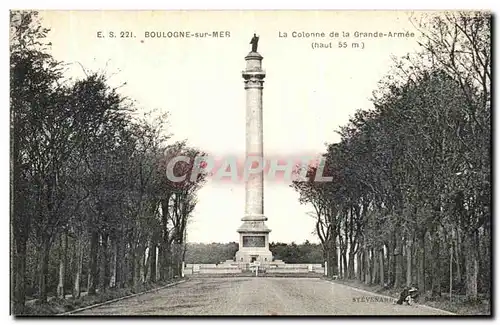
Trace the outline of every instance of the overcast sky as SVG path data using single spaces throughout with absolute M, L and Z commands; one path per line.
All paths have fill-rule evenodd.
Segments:
M 110 81 L 115 85 L 127 82 L 121 92 L 137 101 L 139 107 L 170 112 L 171 131 L 175 140 L 187 139 L 189 144 L 217 157 L 228 155 L 242 155 L 245 151 L 245 92 L 241 72 L 245 66 L 244 58 L 250 50 L 249 42 L 254 32 L 260 35 L 259 52 L 264 57 L 263 66 L 267 73 L 264 86 L 264 154 L 282 157 L 323 153 L 326 142 L 337 142 L 339 138 L 336 132 L 358 108 L 370 108 L 371 93 L 377 88 L 377 83 L 391 68 L 391 55 L 401 56 L 417 50 L 417 38 L 353 38 L 354 32 L 416 32 L 408 19 L 410 13 L 372 11 L 360 12 L 336 11 L 310 12 L 265 11 L 243 12 L 220 11 L 170 12 L 134 11 L 124 12 L 61 12 L 42 12 L 43 25 L 52 29 L 49 35 L 54 57 L 65 62 L 78 62 L 88 70 L 105 70 L 114 75 Z M 226 242 L 238 240 L 237 228 L 242 222 L 245 198 L 243 185 L 210 181 L 199 191 L 199 202 L 188 230 L 188 242 Z M 298 195 L 288 184 L 267 183 L 264 190 L 265 212 L 271 232 L 270 241 L 293 242 L 318 241 L 313 232 L 315 220 L 306 214 L 313 208 L 299 204 Z M 231 34 L 229 38 L 143 38 L 146 31 L 162 32 L 175 31 L 206 32 L 227 31 Z M 292 38 L 292 31 L 303 32 L 350 32 L 350 38 Z M 68 71 L 68 76 L 83 77 L 83 71 L 79 64 L 73 64 Z M 325 43 L 332 42 L 333 48 L 312 49 L 311 43 L 315 41 Z M 118 38 L 97 38 L 97 31 L 102 31 L 104 36 L 113 31 Z M 131 31 L 135 38 L 119 38 L 120 31 Z M 364 49 L 352 48 L 352 42 L 364 42 Z M 347 48 L 338 48 L 338 41 L 347 42 Z M 279 37 L 280 32 L 289 34 L 287 38 Z

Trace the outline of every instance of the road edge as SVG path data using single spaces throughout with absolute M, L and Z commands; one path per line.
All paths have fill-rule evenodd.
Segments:
M 396 298 L 369 291 L 351 286 L 340 283 L 334 282 L 330 280 L 322 278 L 322 280 L 326 281 L 332 284 L 333 285 L 338 285 L 346 287 L 354 290 L 360 292 L 366 293 L 377 296 L 385 298 L 389 298 L 393 300 L 396 300 Z M 422 304 L 416 304 L 418 303 L 414 304 L 419 307 L 423 307 L 432 310 L 436 311 L 443 312 L 451 316 L 460 316 L 460 315 L 449 311 L 437 308 Z
M 167 284 L 167 285 L 160 287 L 137 293 L 130 295 L 110 300 L 100 303 L 84 307 L 58 314 L 54 315 L 57 316 L 65 316 L 82 311 L 89 309 L 96 308 L 105 305 L 113 303 L 119 301 L 148 293 L 153 292 L 160 290 L 179 284 L 183 283 L 187 281 L 187 279 L 183 279 L 185 280 L 182 280 Z

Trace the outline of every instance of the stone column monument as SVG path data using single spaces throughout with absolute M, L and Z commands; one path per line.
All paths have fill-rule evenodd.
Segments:
M 241 219 L 243 223 L 237 231 L 240 235 L 239 242 L 239 249 L 236 255 L 236 261 L 240 267 L 246 267 L 248 263 L 259 262 L 264 267 L 272 261 L 272 254 L 269 249 L 269 232 L 271 231 L 266 225 L 267 218 L 264 214 L 264 205 L 263 196 L 264 192 L 263 171 L 249 175 L 245 183 L 246 194 L 245 211 L 245 216 Z M 261 65 L 263 57 L 257 51 L 258 38 L 255 34 L 251 41 L 252 47 L 252 51 L 245 57 L 246 63 L 246 68 L 242 73 L 244 80 L 246 95 L 246 149 L 247 169 L 249 161 L 254 160 L 256 165 L 258 160 L 263 164 L 263 113 L 262 96 L 264 79 L 266 74 Z

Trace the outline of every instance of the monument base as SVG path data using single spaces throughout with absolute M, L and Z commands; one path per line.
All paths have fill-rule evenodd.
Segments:
M 271 263 L 273 259 L 271 251 L 267 250 L 251 250 L 241 249 L 236 252 L 236 261 L 239 267 L 245 269 L 249 267 L 252 263 L 259 262 L 260 266 L 266 268 Z
M 264 221 L 245 221 L 243 225 L 238 230 L 240 236 L 239 245 L 239 249 L 236 253 L 235 260 L 238 264 L 240 268 L 247 268 L 251 263 L 258 262 L 263 267 L 268 266 L 273 260 L 272 254 L 269 248 L 269 234 L 270 230 L 266 227 Z

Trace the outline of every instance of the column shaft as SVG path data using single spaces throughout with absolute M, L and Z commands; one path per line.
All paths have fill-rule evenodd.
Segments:
M 250 164 L 253 158 L 263 164 L 263 134 L 262 89 L 260 85 L 246 88 L 246 152 L 247 164 Z M 263 207 L 263 171 L 256 174 L 250 174 L 246 183 L 246 197 L 245 214 L 249 217 L 256 216 L 254 217 L 262 216 L 264 212 Z M 258 162 L 254 162 L 256 165 Z

